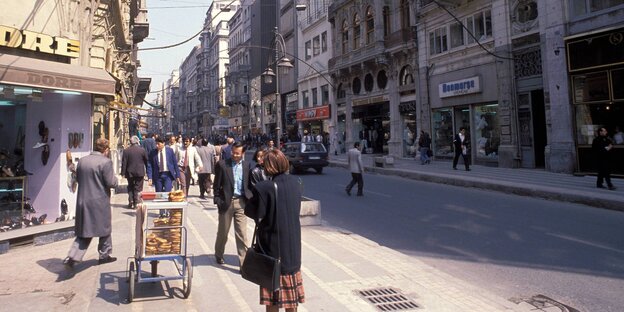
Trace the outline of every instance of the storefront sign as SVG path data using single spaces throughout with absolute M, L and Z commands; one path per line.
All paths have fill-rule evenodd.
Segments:
M 12 48 L 18 48 L 52 54 L 60 55 L 75 58 L 79 57 L 80 47 L 80 41 L 59 37 L 55 37 L 48 35 L 34 32 L 26 30 L 22 30 L 8 26 L 0 25 L 0 46 Z
M 329 106 L 322 106 L 306 109 L 302 109 L 297 111 L 296 116 L 296 120 L 298 121 L 317 120 L 326 119 L 330 118 L 330 111 Z
M 388 97 L 386 96 L 378 96 L 374 97 L 369 97 L 369 98 L 353 100 L 352 105 L 353 106 L 367 105 L 370 104 L 384 102 L 388 101 Z
M 468 94 L 477 93 L 481 92 L 480 84 L 480 80 L 478 76 L 473 77 L 455 81 L 439 84 L 439 90 L 440 98 L 443 98 Z

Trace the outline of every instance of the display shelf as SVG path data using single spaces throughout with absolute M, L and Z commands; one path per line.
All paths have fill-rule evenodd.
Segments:
M 11 228 L 11 226 L 17 223 L 21 225 L 21 220 L 24 215 L 24 205 L 26 189 L 26 176 L 21 176 L 19 177 L 0 177 L 0 225 L 2 228 L 7 227 Z

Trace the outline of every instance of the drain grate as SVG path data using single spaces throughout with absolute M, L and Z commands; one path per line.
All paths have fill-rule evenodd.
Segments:
M 357 290 L 356 293 L 364 299 L 375 306 L 380 311 L 405 311 L 420 308 L 417 304 L 402 294 L 400 290 L 393 288 L 373 288 L 375 289 Z

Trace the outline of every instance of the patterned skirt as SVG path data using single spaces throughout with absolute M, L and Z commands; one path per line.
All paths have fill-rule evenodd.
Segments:
M 273 292 L 260 286 L 260 305 L 278 306 L 278 308 L 296 308 L 299 303 L 305 303 L 305 296 L 301 272 L 299 271 L 293 274 L 280 275 L 280 290 Z

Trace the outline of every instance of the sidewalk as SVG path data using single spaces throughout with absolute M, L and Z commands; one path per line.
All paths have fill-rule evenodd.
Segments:
M 116 262 L 97 266 L 97 241 L 93 241 L 83 262 L 76 265 L 72 271 L 65 269 L 61 263 L 73 241 L 69 239 L 41 246 L 30 246 L 13 249 L 0 256 L 0 297 L 2 301 L 0 311 L 164 311 L 265 311 L 258 303 L 258 288 L 239 277 L 232 230 L 226 249 L 225 266 L 215 264 L 213 248 L 217 225 L 217 211 L 211 201 L 200 201 L 197 197 L 197 187 L 193 185 L 187 212 L 188 252 L 193 255 L 193 284 L 190 297 L 186 300 L 179 297 L 181 281 L 137 284 L 135 300 L 131 305 L 126 302 L 128 287 L 126 281 L 126 258 L 134 253 L 134 211 L 123 208 L 126 204 L 126 194 L 113 195 L 113 235 L 114 255 L 119 258 Z M 503 298 L 496 297 L 480 286 L 471 285 L 425 264 L 416 257 L 411 257 L 377 244 L 359 235 L 328 226 L 302 227 L 303 276 L 306 293 L 306 303 L 300 306 L 299 311 L 380 311 L 359 295 L 359 291 L 385 288 L 403 295 L 393 297 L 392 302 L 415 305 L 417 311 L 555 311 L 546 309 L 538 309 L 524 302 L 517 304 Z M 166 263 L 160 263 L 159 274 L 170 272 Z M 248 222 L 248 236 L 252 233 L 252 223 Z M 395 307 L 391 311 L 408 310 Z M 379 293 L 370 292 L 371 297 Z
M 388 175 L 394 175 L 423 181 L 475 188 L 573 203 L 578 203 L 596 207 L 624 211 L 624 183 L 619 179 L 614 179 L 614 185 L 619 188 L 614 191 L 596 188 L 596 176 L 578 176 L 554 173 L 539 169 L 502 168 L 477 165 L 470 165 L 471 171 L 465 172 L 462 160 L 458 165 L 458 170 L 453 170 L 451 162 L 447 160 L 433 161 L 427 165 L 421 165 L 419 160 L 411 158 L 394 158 L 394 165 L 390 167 L 375 167 L 373 158 L 381 155 L 362 154 L 362 160 L 367 172 Z M 347 154 L 338 155 L 330 155 L 330 166 L 347 168 Z

